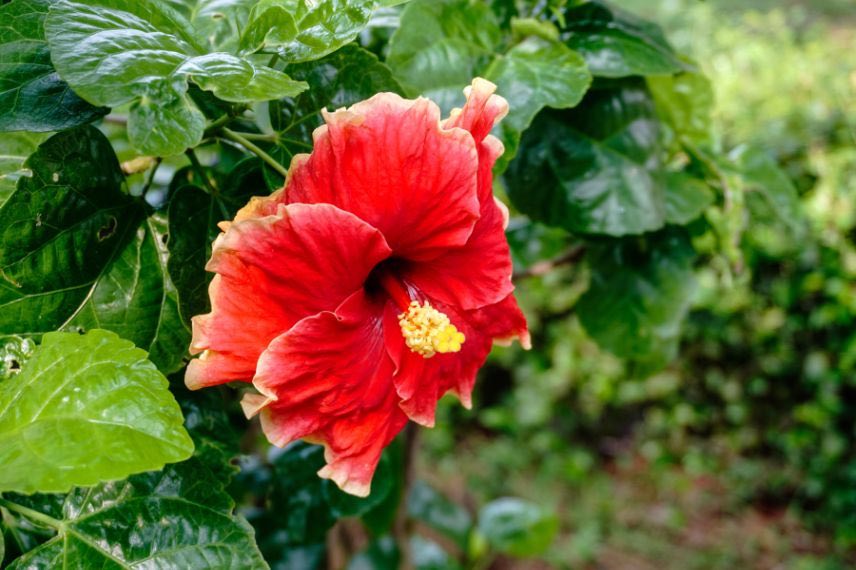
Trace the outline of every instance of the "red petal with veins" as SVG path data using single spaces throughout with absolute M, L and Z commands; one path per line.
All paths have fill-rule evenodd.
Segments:
M 372 300 L 361 291 L 352 296 L 334 312 L 325 312 L 303 319 L 290 330 L 273 341 L 260 358 L 254 385 L 268 400 L 264 402 L 250 401 L 246 407 L 252 412 L 261 409 L 262 427 L 269 440 L 276 445 L 283 446 L 295 439 L 302 438 L 325 445 L 327 465 L 319 474 L 333 480 L 345 491 L 360 496 L 368 495 L 372 476 L 383 449 L 406 424 L 407 418 L 398 405 L 398 398 L 392 383 L 393 364 L 386 351 L 382 329 L 383 300 Z
M 314 131 L 314 151 L 310 157 L 293 161 L 285 193 L 288 202 L 330 203 L 351 212 L 381 230 L 397 256 L 412 259 L 430 259 L 466 242 L 479 215 L 477 192 L 477 149 L 471 136 L 462 129 L 441 129 L 439 108 L 427 99 L 406 100 L 389 93 L 382 93 L 346 109 L 324 114 L 327 124 Z
M 407 348 L 400 334 L 395 307 L 389 304 L 384 314 L 384 330 L 387 348 L 396 368 L 394 379 L 396 390 L 402 401 L 401 408 L 413 421 L 429 427 L 433 426 L 437 401 L 447 392 L 453 392 L 467 408 L 471 407 L 471 396 L 478 369 L 482 366 L 494 343 L 507 344 L 517 337 L 527 350 L 531 344 L 525 318 L 512 294 L 496 304 L 471 311 L 459 311 L 440 302 L 432 301 L 433 306 L 445 313 L 466 338 L 459 353 L 438 354 L 427 359 Z
M 255 373 L 257 360 L 273 339 L 291 328 L 298 320 L 325 310 L 332 310 L 354 292 L 360 290 L 373 267 L 392 252 L 378 231 L 349 213 L 330 205 L 278 205 L 277 214 L 234 222 L 216 241 L 207 269 L 216 273 L 209 290 L 212 303 L 211 313 L 193 318 L 192 353 L 204 352 L 202 358 L 191 361 L 186 376 L 186 384 L 193 389 L 235 380 L 250 381 Z
M 478 143 L 479 165 L 478 189 L 480 204 L 480 217 L 467 243 L 459 248 L 450 249 L 440 257 L 419 263 L 410 264 L 404 273 L 405 278 L 431 297 L 466 310 L 470 310 L 499 302 L 513 291 L 511 257 L 504 231 L 507 221 L 507 214 L 494 198 L 492 190 L 492 167 L 504 150 L 502 143 L 494 136 L 487 134 L 494 123 L 507 113 L 508 108 L 505 100 L 493 94 L 496 86 L 484 80 L 476 79 L 468 90 L 466 106 L 445 123 L 469 130 Z

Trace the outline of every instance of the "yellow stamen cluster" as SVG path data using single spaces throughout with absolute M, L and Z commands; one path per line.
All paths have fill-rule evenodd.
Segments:
M 411 301 L 407 311 L 398 315 L 399 322 L 407 347 L 426 358 L 431 358 L 437 353 L 459 352 L 465 340 L 465 335 L 458 331 L 445 314 L 430 306 L 429 301 L 421 304 L 417 301 Z

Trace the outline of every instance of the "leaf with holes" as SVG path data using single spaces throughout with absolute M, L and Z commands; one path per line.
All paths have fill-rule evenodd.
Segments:
M 76 95 L 54 70 L 44 35 L 44 20 L 50 6 L 50 0 L 15 0 L 0 7 L 0 131 L 25 131 L 38 132 L 62 130 L 91 122 L 106 113 L 108 109 L 95 107 Z
M 185 462 L 167 466 L 163 471 L 135 475 L 123 481 L 75 489 L 64 497 L 37 495 L 32 498 L 6 495 L 5 500 L 21 504 L 39 513 L 49 525 L 64 531 L 11 563 L 10 569 L 66 567 L 131 569 L 144 567 L 163 568 L 268 568 L 255 543 L 253 528 L 234 512 L 234 503 L 224 489 L 223 481 L 219 480 L 203 461 L 194 458 Z
M 146 353 L 109 331 L 95 330 L 83 335 L 72 333 L 48 333 L 17 376 L 0 384 L 0 460 L 4 467 L 0 475 L 0 490 L 30 493 L 37 491 L 64 492 L 74 485 L 91 485 L 101 481 L 123 478 L 132 473 L 161 468 L 164 464 L 185 459 L 193 452 L 193 444 L 182 425 L 183 419 L 178 405 L 169 391 L 167 380 L 146 357 Z
M 61 328 L 89 298 L 99 281 L 131 240 L 142 217 L 142 205 L 121 191 L 124 179 L 109 141 L 95 128 L 81 127 L 55 135 L 42 144 L 23 166 L 33 173 L 18 180 L 16 190 L 0 209 L 0 238 L 5 245 L 0 251 L 0 336 L 9 334 L 38 335 Z
M 663 226 L 665 218 L 659 126 L 648 91 L 638 82 L 628 82 L 619 87 L 589 91 L 583 103 L 568 112 L 543 111 L 522 138 L 520 151 L 506 173 L 509 195 L 516 206 L 534 219 L 580 234 L 603 234 L 617 236 L 653 231 Z
M 31 175 L 31 171 L 24 167 L 24 163 L 31 154 L 35 152 L 39 145 L 48 136 L 40 133 L 19 132 L 4 134 L 0 139 L 0 209 L 14 191 L 19 178 Z
M 130 243 L 123 249 L 94 287 L 88 297 L 65 326 L 66 330 L 81 331 L 96 328 L 108 329 L 131 341 L 136 345 L 149 351 L 151 359 L 165 375 L 180 368 L 190 340 L 190 331 L 179 318 L 177 293 L 167 274 L 162 252 L 163 247 L 154 219 L 139 227 Z

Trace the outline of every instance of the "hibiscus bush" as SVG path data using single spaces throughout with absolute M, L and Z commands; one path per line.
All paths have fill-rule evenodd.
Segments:
M 549 508 L 502 495 L 481 505 L 457 505 L 413 472 L 419 426 L 434 426 L 437 400 L 448 392 L 470 407 L 476 374 L 495 342 L 527 347 L 530 370 L 561 369 L 568 355 L 591 341 L 615 356 L 627 378 L 650 376 L 674 359 L 700 267 L 726 280 L 745 264 L 740 246 L 748 219 L 781 220 L 800 234 L 795 190 L 770 157 L 753 147 L 727 148 L 711 131 L 712 88 L 694 61 L 674 50 L 658 27 L 604 2 L 504 0 L 13 0 L 0 6 L 0 193 L 0 514 L 0 560 L 14 568 L 80 567 L 485 568 L 496 556 L 535 557 L 551 543 L 558 521 Z M 569 348 L 546 343 L 573 317 L 584 329 Z M 549 284 L 549 295 L 530 283 L 534 276 Z

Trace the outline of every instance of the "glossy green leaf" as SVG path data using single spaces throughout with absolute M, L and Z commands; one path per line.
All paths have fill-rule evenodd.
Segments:
M 550 546 L 558 529 L 558 518 L 553 514 L 536 505 L 518 498 L 500 498 L 486 505 L 479 511 L 478 532 L 485 537 L 492 548 L 502 553 L 518 556 L 534 556 L 540 554 Z
M 190 339 L 190 331 L 179 318 L 177 293 L 167 274 L 162 250 L 163 246 L 153 220 L 136 230 L 136 235 L 112 263 L 110 267 L 98 281 L 84 302 L 64 327 L 69 330 L 80 331 L 96 328 L 108 329 L 150 352 L 150 359 L 165 373 L 173 372 L 182 366 L 182 357 L 186 354 Z
M 0 131 L 34 131 L 38 132 L 62 130 L 90 122 L 106 113 L 107 109 L 94 107 L 76 95 L 54 70 L 44 35 L 44 20 L 50 5 L 50 0 L 14 0 L 0 7 Z
M 141 205 L 122 192 L 123 177 L 109 141 L 98 131 L 89 126 L 55 135 L 40 146 L 24 165 L 33 174 L 18 179 L 17 189 L 0 209 L 0 238 L 5 245 L 0 251 L 0 335 L 10 334 L 37 335 L 60 328 L 85 302 L 114 259 L 121 253 L 133 237 L 142 215 Z
M 390 40 L 390 49 L 387 62 L 410 96 L 422 95 L 436 102 L 445 113 L 463 103 L 462 91 L 487 65 L 501 39 L 501 33 L 493 13 L 486 4 L 467 0 L 415 0 L 406 5 L 401 15 L 400 25 Z
M 666 222 L 672 224 L 685 225 L 697 218 L 714 202 L 715 196 L 709 185 L 697 178 L 682 172 L 670 172 L 665 175 L 665 196 Z
M 17 376 L 0 384 L 0 459 L 4 467 L 0 475 L 0 489 L 30 493 L 36 491 L 64 492 L 74 485 L 91 485 L 101 481 L 121 478 L 133 473 L 160 468 L 165 464 L 186 459 L 193 452 L 193 444 L 183 427 L 180 409 L 168 389 L 168 381 L 146 357 L 146 353 L 109 331 L 94 330 L 84 335 L 69 333 L 48 333 Z
M 410 516 L 418 520 L 455 541 L 460 548 L 466 549 L 473 522 L 468 512 L 439 493 L 426 483 L 422 481 L 417 481 L 412 485 L 407 501 L 407 509 Z
M 57 71 L 83 98 L 95 104 L 113 106 L 132 103 L 128 127 L 130 141 L 140 152 L 155 155 L 176 154 L 200 142 L 204 127 L 204 117 L 187 96 L 187 79 L 225 100 L 240 102 L 262 101 L 296 94 L 306 87 L 278 71 L 223 52 L 206 53 L 203 43 L 193 36 L 191 23 L 167 4 L 146 0 L 130 3 L 117 0 L 61 0 L 52 6 L 45 23 L 46 34 Z
M 274 485 L 271 500 L 274 509 L 281 514 L 280 526 L 288 537 L 288 543 L 305 545 L 323 541 L 326 532 L 338 518 L 348 516 L 361 516 L 377 506 L 386 499 L 393 487 L 394 472 L 391 459 L 384 454 L 373 479 L 370 496 L 363 498 L 354 497 L 344 493 L 328 480 L 319 478 L 317 473 L 325 464 L 323 447 L 298 441 L 281 450 L 272 451 L 272 461 L 274 468 Z
M 251 53 L 263 48 L 276 47 L 293 41 L 298 31 L 288 3 L 284 0 L 262 0 L 255 5 L 250 13 L 249 20 L 242 32 L 240 39 L 240 46 L 242 51 Z
M 48 136 L 40 133 L 18 132 L 4 134 L 0 139 L 0 209 L 14 191 L 18 180 L 22 176 L 31 176 L 31 171 L 24 167 L 24 163 L 29 156 L 37 150 L 39 144 Z
M 310 2 L 303 0 L 282 0 L 282 4 L 288 9 L 294 20 L 298 32 L 295 38 L 279 47 L 278 52 L 286 62 L 300 62 L 314 60 L 329 54 L 347 43 L 351 42 L 368 23 L 374 8 L 375 0 L 314 0 Z
M 402 88 L 394 78 L 389 68 L 378 60 L 375 55 L 355 45 L 348 45 L 317 61 L 291 65 L 287 69 L 290 75 L 309 84 L 310 88 L 296 97 L 269 103 L 269 115 L 272 128 L 277 132 L 278 139 L 268 152 L 287 165 L 295 154 L 311 151 L 312 131 L 323 123 L 320 111 L 326 107 L 330 111 L 355 104 L 380 92 L 391 92 L 403 94 Z M 265 174 L 271 189 L 282 187 L 282 176 L 265 166 Z
M 3 339 L 0 343 L 0 382 L 14 377 L 21 372 L 22 367 L 29 359 L 32 355 L 35 349 L 35 344 L 31 339 L 15 336 L 10 336 Z
M 528 127 L 537 113 L 545 106 L 555 108 L 569 108 L 579 104 L 591 83 L 591 76 L 582 57 L 562 44 L 532 37 L 515 46 L 505 54 L 497 57 L 484 73 L 485 77 L 497 84 L 497 93 L 509 102 L 509 113 L 500 124 L 505 150 L 497 170 L 501 171 L 514 156 L 522 132 Z
M 653 76 L 646 78 L 648 87 L 653 97 L 658 113 L 678 137 L 682 137 L 694 145 L 710 146 L 713 142 L 712 129 L 712 116 L 714 101 L 713 90 L 709 80 L 700 73 L 686 72 L 675 75 Z
M 677 56 L 657 26 L 597 0 L 570 7 L 565 13 L 566 27 L 562 30 L 561 37 L 569 47 L 579 52 L 585 59 L 592 74 L 596 76 L 614 77 L 658 75 L 675 73 L 685 69 L 685 65 Z
M 9 569 L 65 567 L 70 568 L 225 568 L 246 569 L 267 568 L 255 543 L 253 530 L 245 520 L 233 514 L 234 504 L 221 483 L 204 463 L 195 458 L 185 462 L 167 466 L 163 471 L 140 474 L 119 482 L 103 484 L 87 489 L 76 489 L 63 498 L 60 506 L 43 513 L 54 519 L 53 525 L 62 529 L 56 537 L 14 561 Z M 13 495 L 6 500 L 18 501 Z
M 324 464 L 323 447 L 308 444 L 298 441 L 281 450 L 272 449 L 271 458 L 274 469 L 274 485 L 270 500 L 270 508 L 278 513 L 278 527 L 287 535 L 288 544 L 312 544 L 324 541 L 327 531 L 335 522 L 323 492 L 324 480 L 318 477 L 317 472 Z
M 643 86 L 632 83 L 620 87 L 590 91 L 581 105 L 564 113 L 543 111 L 524 134 L 519 152 L 506 173 L 509 196 L 520 210 L 536 220 L 580 234 L 603 234 L 615 236 L 644 233 L 662 227 L 665 220 L 665 208 L 660 169 L 659 125 L 649 95 Z
M 215 196 L 194 185 L 181 186 L 174 192 L 169 204 L 169 238 L 167 244 L 170 254 L 168 264 L 169 275 L 177 287 L 181 316 L 188 325 L 192 316 L 208 312 L 210 307 L 207 287 L 212 275 L 204 270 L 211 253 L 211 244 L 220 232 L 217 224 L 221 221 L 232 219 L 238 210 L 245 205 L 251 196 L 263 193 L 264 185 L 260 162 L 253 157 L 241 161 L 221 180 L 219 192 Z
M 685 232 L 675 228 L 644 237 L 605 241 L 592 246 L 589 258 L 591 281 L 589 289 L 578 301 L 576 310 L 581 322 L 590 336 L 604 348 L 621 357 L 645 364 L 648 370 L 663 366 L 676 355 L 682 322 L 688 311 L 695 286 L 695 280 L 692 269 L 695 253 Z

